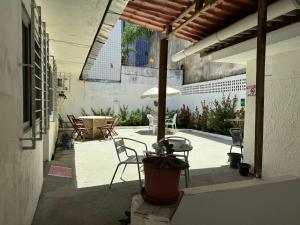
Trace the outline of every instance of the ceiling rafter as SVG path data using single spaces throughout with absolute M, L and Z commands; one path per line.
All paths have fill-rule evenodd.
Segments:
M 204 7 L 195 12 L 192 17 L 191 17 L 175 29 L 169 34 L 172 35 L 179 31 L 180 30 L 184 27 L 188 25 L 190 22 L 194 20 L 198 17 L 203 13 L 206 11 L 207 11 L 212 8 L 218 4 L 219 4 L 225 0 L 217 0 L 212 3 L 207 3 L 209 4 L 204 5 Z

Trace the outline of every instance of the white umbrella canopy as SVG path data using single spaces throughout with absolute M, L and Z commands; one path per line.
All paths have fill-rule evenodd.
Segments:
M 144 92 L 141 96 L 142 99 L 150 97 L 148 98 L 157 98 L 158 96 L 159 89 L 156 87 L 149 89 Z M 181 91 L 173 88 L 167 87 L 166 91 L 166 95 L 169 96 L 181 95 Z

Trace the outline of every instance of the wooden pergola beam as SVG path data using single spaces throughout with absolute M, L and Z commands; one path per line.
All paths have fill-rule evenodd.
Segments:
M 267 17 L 267 0 L 258 0 L 258 23 L 257 44 L 257 48 L 256 71 L 256 103 L 255 126 L 255 144 L 254 167 L 254 173 L 257 178 L 261 178 L 262 174 L 262 168 L 263 146 L 264 122 L 264 107 L 265 73 L 265 67 L 266 49 Z
M 167 75 L 168 55 L 168 39 L 165 38 L 160 41 L 160 48 L 159 69 L 159 86 L 158 105 L 159 103 L 158 110 L 158 124 L 157 141 L 158 141 L 165 137 L 165 123 L 166 103 L 166 95 L 167 79 Z
M 202 14 L 204 13 L 215 6 L 216 5 L 217 5 L 223 2 L 225 0 L 214 0 L 214 2 L 209 4 L 207 4 L 202 8 L 195 12 L 192 17 L 191 17 L 187 20 L 172 31 L 168 36 L 173 35 L 179 31 L 184 27 L 188 25 L 191 22 L 197 18 Z
M 123 15 L 119 18 L 122 20 L 127 21 L 134 24 L 139 24 L 147 28 L 155 30 L 160 32 L 164 31 L 164 27 L 162 27 L 152 24 L 145 22 L 132 18 L 130 18 L 126 16 Z
M 177 17 L 176 18 L 176 19 L 169 24 L 172 26 L 176 23 L 178 22 L 194 10 L 195 10 L 196 4 L 195 2 L 194 4 L 193 4 L 190 6 L 182 13 Z

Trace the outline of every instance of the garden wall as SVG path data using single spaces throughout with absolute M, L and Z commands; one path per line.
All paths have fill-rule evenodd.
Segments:
M 154 68 L 122 66 L 121 83 L 112 83 L 94 82 L 80 81 L 71 77 L 71 86 L 66 93 L 67 97 L 60 113 L 64 116 L 71 113 L 77 116 L 81 115 L 83 108 L 88 114 L 92 114 L 91 107 L 97 111 L 101 109 L 105 110 L 109 107 L 117 113 L 119 113 L 119 108 L 124 105 L 128 105 L 128 111 L 140 109 L 144 106 L 149 106 L 153 107 L 153 103 L 154 99 L 149 98 L 145 99 L 140 98 L 141 94 L 147 89 L 158 86 L 158 70 Z M 240 108 L 241 99 L 245 98 L 245 75 L 241 75 L 210 81 L 188 85 L 182 85 L 182 70 L 168 70 L 168 86 L 178 89 L 182 91 L 182 96 L 177 96 L 167 97 L 167 106 L 168 110 L 178 110 L 184 104 L 188 106 L 193 111 L 197 106 L 201 113 L 201 101 L 205 101 L 211 107 L 215 100 L 221 101 L 223 96 L 231 96 L 232 99 L 235 95 L 238 98 L 237 109 Z
M 147 105 L 152 106 L 155 99 L 148 98 L 144 100 L 140 98 L 141 94 L 148 89 L 158 86 L 158 70 L 153 68 L 133 67 L 126 67 L 122 66 L 121 82 L 116 82 L 110 83 L 81 81 L 71 76 L 70 84 L 71 84 L 67 92 L 65 93 L 67 97 L 62 107 L 61 114 L 64 116 L 71 113 L 77 116 L 81 115 L 81 110 L 84 109 L 87 113 L 91 113 L 91 107 L 96 110 L 105 109 L 111 107 L 117 114 L 120 106 L 127 105 L 129 110 L 133 110 Z M 180 86 L 182 82 L 182 72 L 179 70 L 168 70 L 168 85 L 175 88 Z M 176 109 L 179 107 L 176 97 L 168 97 L 167 102 L 167 107 L 171 109 Z
M 201 113 L 201 102 L 204 101 L 208 106 L 212 106 L 215 100 L 221 101 L 223 96 L 227 97 L 229 94 L 232 99 L 236 96 L 238 100 L 237 105 L 237 109 L 243 108 L 243 102 L 246 96 L 246 75 L 244 74 L 228 77 L 211 81 L 207 81 L 203 82 L 186 85 L 181 86 L 182 95 L 178 97 L 178 102 L 179 106 L 183 104 L 187 105 L 193 111 L 197 106 Z

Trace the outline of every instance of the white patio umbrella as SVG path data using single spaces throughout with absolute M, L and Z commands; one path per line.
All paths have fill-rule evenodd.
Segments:
M 157 98 L 158 96 L 159 89 L 156 87 L 149 89 L 142 94 L 141 97 L 142 99 L 150 97 L 148 98 Z M 167 87 L 166 91 L 166 95 L 169 96 L 181 95 L 181 91 L 173 88 Z

